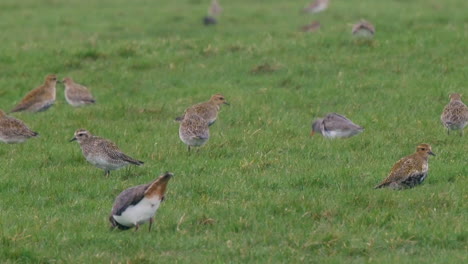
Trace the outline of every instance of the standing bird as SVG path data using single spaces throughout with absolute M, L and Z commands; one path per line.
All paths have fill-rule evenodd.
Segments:
M 386 179 L 378 185 L 374 187 L 375 189 L 379 188 L 388 187 L 392 189 L 397 189 L 412 188 L 420 184 L 424 181 L 428 174 L 428 156 L 430 155 L 435 156 L 431 149 L 431 146 L 428 144 L 420 144 L 417 148 L 415 153 L 411 155 L 404 157 L 394 164 L 390 173 Z
M 372 39 L 375 33 L 375 28 L 370 22 L 363 20 L 361 20 L 361 21 L 353 25 L 352 30 L 352 34 L 357 37 L 365 38 Z
M 204 145 L 209 139 L 210 135 L 209 130 L 209 126 L 207 121 L 198 115 L 194 113 L 189 113 L 185 112 L 184 119 L 180 122 L 179 131 L 179 137 L 188 147 L 188 151 L 190 151 L 191 147 L 199 147 Z
M 312 127 L 311 136 L 318 132 L 327 138 L 344 138 L 353 136 L 363 132 L 364 128 L 354 123 L 346 117 L 336 113 L 331 113 L 326 115 L 323 119 L 317 119 L 313 122 Z
M 323 11 L 327 9 L 329 5 L 329 0 L 316 0 L 310 4 L 305 9 L 304 7 L 303 12 L 308 13 L 318 13 Z
M 450 94 L 450 103 L 446 105 L 441 116 L 441 120 L 442 124 L 446 127 L 448 135 L 450 132 L 450 130 L 460 130 L 460 136 L 463 136 L 463 131 L 464 127 L 468 125 L 468 108 L 461 100 L 461 95 L 457 93 Z
M 159 207 L 162 201 L 164 201 L 167 184 L 173 175 L 172 173 L 166 172 L 154 181 L 150 183 L 129 188 L 120 193 L 115 200 L 109 219 L 114 229 L 116 227 L 122 230 L 126 230 L 135 227 L 135 231 L 138 231 L 140 225 L 149 221 L 149 232 L 151 229 L 155 214 Z
M 15 143 L 21 143 L 32 137 L 38 136 L 38 134 L 27 127 L 27 125 L 20 120 L 7 116 L 5 112 L 0 109 L 0 141 L 8 144 Z
M 45 111 L 54 104 L 56 97 L 56 89 L 57 77 L 54 73 L 46 76 L 44 84 L 34 89 L 27 94 L 10 112 L 18 112 L 23 111 L 36 112 Z
M 221 14 L 223 10 L 221 6 L 218 1 L 219 0 L 212 0 L 211 4 L 208 8 L 208 15 L 203 18 L 203 22 L 205 26 L 213 25 L 217 24 L 217 19 Z
M 106 139 L 92 135 L 91 133 L 83 129 L 79 129 L 75 132 L 74 137 L 69 141 L 71 142 L 76 140 L 80 145 L 83 154 L 88 162 L 99 168 L 104 170 L 106 176 L 110 175 L 110 171 L 113 170 L 119 169 L 130 164 L 139 166 L 145 163 L 130 157 L 125 154 L 118 148 L 116 144 Z
M 92 104 L 96 102 L 95 101 L 92 95 L 88 89 L 86 87 L 74 82 L 72 78 L 68 77 L 65 77 L 62 82 L 64 83 L 65 87 L 65 97 L 67 102 L 71 105 L 75 107 Z
M 178 117 L 177 116 L 176 121 L 182 121 L 185 115 L 190 114 L 195 114 L 201 117 L 207 121 L 210 127 L 216 121 L 221 105 L 224 104 L 229 105 L 225 98 L 222 94 L 214 94 L 209 101 L 194 105 L 190 107 L 185 110 L 184 116 Z

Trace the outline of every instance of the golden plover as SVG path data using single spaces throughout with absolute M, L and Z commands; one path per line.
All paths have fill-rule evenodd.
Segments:
M 206 120 L 210 127 L 216 121 L 220 107 L 223 104 L 229 105 L 224 96 L 220 94 L 214 94 L 209 101 L 194 105 L 186 109 L 184 115 L 190 114 L 194 114 L 199 116 Z M 176 118 L 176 121 L 181 121 L 185 118 L 183 116 Z
M 204 145 L 208 141 L 210 136 L 208 122 L 204 119 L 198 115 L 193 113 L 185 113 L 184 118 L 180 123 L 179 130 L 179 137 L 188 147 L 189 152 L 191 147 L 199 147 Z
M 352 29 L 352 33 L 354 36 L 363 38 L 367 38 L 369 39 L 373 37 L 375 33 L 375 28 L 370 22 L 363 20 L 361 20 L 361 21 L 353 25 Z
M 390 173 L 387 178 L 378 185 L 374 187 L 375 189 L 379 188 L 388 187 L 392 189 L 398 189 L 411 188 L 422 183 L 428 175 L 428 156 L 431 155 L 435 156 L 431 149 L 431 146 L 428 144 L 422 144 L 417 147 L 415 154 L 410 155 L 405 157 L 399 160 L 392 168 Z
M 56 97 L 56 90 L 57 76 L 53 74 L 46 76 L 44 84 L 34 89 L 27 94 L 14 108 L 11 112 L 27 111 L 32 112 L 38 112 L 46 110 L 54 104 Z
M 130 157 L 125 154 L 118 148 L 116 144 L 106 139 L 92 135 L 91 133 L 86 130 L 82 129 L 78 129 L 75 133 L 73 138 L 69 141 L 71 142 L 76 140 L 80 145 L 83 154 L 88 162 L 99 168 L 104 170 L 106 176 L 110 175 L 110 171 L 118 169 L 130 164 L 139 166 L 145 163 Z
M 450 94 L 450 103 L 446 105 L 441 116 L 441 120 L 442 124 L 446 127 L 448 135 L 450 132 L 450 130 L 460 130 L 460 136 L 463 136 L 463 131 L 464 127 L 468 125 L 468 107 L 463 103 L 461 99 L 461 95 L 456 93 Z
M 86 87 L 74 82 L 72 78 L 68 77 L 65 77 L 62 82 L 64 83 L 65 87 L 65 97 L 67 102 L 71 105 L 75 107 L 92 104 L 96 102 L 95 101 L 92 95 L 88 89 Z
M 151 227 L 154 220 L 154 216 L 160 205 L 164 200 L 167 185 L 173 174 L 169 172 L 166 172 L 154 181 L 150 183 L 129 188 L 120 193 L 115 200 L 109 219 L 114 229 L 116 227 L 120 229 L 125 230 L 135 227 L 135 231 L 137 231 L 140 225 L 146 222 L 149 222 L 149 231 L 151 231 Z
M 305 8 L 302 10 L 306 13 L 318 13 L 323 11 L 327 9 L 329 5 L 329 0 L 316 0 L 310 4 Z
M 313 122 L 312 127 L 311 135 L 318 133 L 322 134 L 325 138 L 344 138 L 353 136 L 359 134 L 365 129 L 354 123 L 350 120 L 344 116 L 336 113 L 331 113 L 326 115 L 323 119 L 317 119 Z
M 0 141 L 6 143 L 21 143 L 32 137 L 36 137 L 38 134 L 27 127 L 25 123 L 20 120 L 7 116 L 5 112 L 0 109 Z

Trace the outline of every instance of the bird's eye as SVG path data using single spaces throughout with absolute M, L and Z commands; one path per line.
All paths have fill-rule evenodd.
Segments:
M 427 149 L 423 148 L 421 150 L 425 151 Z

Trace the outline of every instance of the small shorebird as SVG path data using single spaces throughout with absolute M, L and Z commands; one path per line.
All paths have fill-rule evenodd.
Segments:
M 224 96 L 220 94 L 216 94 L 211 97 L 209 101 L 194 105 L 186 109 L 184 115 L 176 118 L 175 121 L 182 121 L 185 115 L 189 114 L 193 114 L 197 115 L 201 117 L 207 121 L 210 127 L 216 121 L 220 107 L 223 104 L 229 105 Z
M 83 154 L 88 162 L 99 168 L 104 170 L 106 176 L 110 175 L 110 171 L 113 170 L 119 169 L 130 164 L 139 166 L 145 163 L 130 157 L 125 154 L 118 148 L 116 144 L 106 139 L 92 135 L 91 133 L 86 130 L 82 129 L 78 129 L 75 133 L 73 138 L 69 141 L 71 142 L 76 140 L 80 145 Z
M 305 9 L 304 7 L 303 12 L 308 13 L 318 13 L 323 11 L 328 8 L 329 2 L 329 0 L 316 0 L 310 4 Z
M 75 107 L 92 104 L 96 102 L 95 101 L 92 95 L 88 89 L 86 87 L 74 82 L 72 78 L 68 77 L 65 77 L 62 82 L 64 83 L 65 87 L 65 97 L 67 102 L 71 105 Z
M 460 130 L 460 136 L 463 136 L 463 131 L 464 127 L 468 125 L 468 107 L 463 103 L 461 99 L 461 95 L 457 93 L 450 94 L 450 102 L 445 107 L 441 116 L 441 121 L 444 126 L 447 130 L 448 135 L 451 130 Z
M 115 200 L 109 219 L 113 228 L 118 228 L 122 230 L 126 230 L 135 227 L 135 231 L 138 231 L 140 225 L 146 222 L 149 222 L 149 232 L 151 229 L 155 214 L 161 203 L 164 199 L 167 185 L 173 174 L 169 172 L 166 172 L 154 181 L 150 183 L 129 188 L 120 193 Z
M 179 130 L 179 137 L 188 147 L 188 151 L 190 151 L 191 147 L 199 147 L 204 145 L 209 139 L 210 135 L 209 131 L 209 127 L 207 121 L 198 115 L 194 113 L 185 113 L 184 118 L 180 123 Z
M 56 97 L 56 90 L 57 76 L 53 74 L 46 76 L 44 84 L 34 89 L 27 94 L 10 112 L 16 112 L 23 111 L 36 112 L 45 111 L 54 104 Z
M 422 144 L 417 147 L 415 154 L 410 155 L 405 157 L 399 160 L 392 168 L 390 173 L 387 178 L 378 185 L 374 187 L 375 189 L 379 188 L 388 187 L 392 189 L 398 189 L 411 188 L 422 183 L 428 175 L 428 156 L 431 155 L 435 156 L 429 144 Z
M 318 21 L 313 21 L 311 23 L 301 27 L 301 31 L 306 32 L 315 32 L 319 30 L 321 26 L 320 22 Z
M 326 115 L 323 119 L 317 119 L 313 122 L 312 127 L 311 135 L 318 133 L 322 134 L 325 138 L 343 138 L 350 137 L 356 135 L 360 133 L 365 129 L 358 125 L 357 125 L 347 118 L 346 117 L 336 113 L 331 113 Z
M 361 21 L 353 25 L 352 30 L 352 34 L 357 37 L 368 38 L 370 38 L 369 39 L 373 37 L 375 33 L 375 28 L 370 22 L 363 20 L 361 20 Z
M 208 9 L 208 15 L 211 17 L 216 17 L 220 16 L 223 10 L 221 6 L 218 1 L 219 0 L 212 0 L 211 4 Z
M 20 120 L 7 116 L 5 112 L 0 109 L 0 141 L 6 143 L 21 143 L 32 137 L 36 137 L 38 134 L 27 127 L 25 123 Z

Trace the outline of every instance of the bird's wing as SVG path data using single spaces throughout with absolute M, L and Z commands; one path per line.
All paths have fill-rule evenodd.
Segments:
M 89 102 L 93 102 L 95 101 L 92 95 L 89 90 L 85 87 L 81 85 L 77 84 L 74 84 L 74 88 L 72 93 L 71 91 L 68 95 L 70 99 L 75 100 L 79 100 Z
M 43 87 L 39 87 L 29 92 L 15 107 L 11 112 L 15 112 L 24 110 L 35 104 L 37 100 L 34 98 L 40 98 L 42 94 L 46 93 L 45 92 L 44 89 L 40 89 Z
M 139 202 L 144 198 L 144 194 L 146 190 L 149 186 L 151 184 L 143 184 L 145 185 L 141 185 L 130 188 L 125 190 L 118 195 L 115 201 L 111 212 L 111 216 L 114 215 L 121 215 L 128 207 L 132 205 L 136 205 Z
M 363 128 L 357 125 L 347 118 L 341 115 L 335 113 L 331 113 L 333 114 L 330 114 L 325 117 L 323 122 L 325 131 L 326 130 L 342 130 L 340 131 L 347 130 L 358 130 Z

